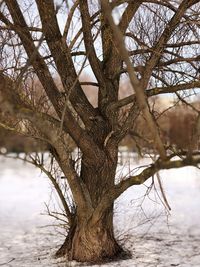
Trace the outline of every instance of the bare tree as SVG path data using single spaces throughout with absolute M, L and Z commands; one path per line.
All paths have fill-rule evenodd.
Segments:
M 93 262 L 113 258 L 123 251 L 114 237 L 113 224 L 113 202 L 129 187 L 143 183 L 162 169 L 178 168 L 189 165 L 196 166 L 200 163 L 200 153 L 191 149 L 189 151 L 177 150 L 164 144 L 161 137 L 162 132 L 158 127 L 155 116 L 148 103 L 152 96 L 168 93 L 177 93 L 182 99 L 185 92 L 193 92 L 200 87 L 199 75 L 200 35 L 199 21 L 200 4 L 198 0 L 164 1 L 155 0 L 147 1 L 138 0 L 134 1 L 90 1 L 84 0 L 78 1 L 29 0 L 31 1 L 3 0 L 0 5 L 1 67 L 0 76 L 1 112 L 24 127 L 14 124 L 9 126 L 4 119 L 0 126 L 19 132 L 29 134 L 46 142 L 49 146 L 54 161 L 56 161 L 72 193 L 73 205 L 68 202 L 53 172 L 45 169 L 42 161 L 32 158 L 33 162 L 45 172 L 53 183 L 61 200 L 68 223 L 66 230 L 69 235 L 57 255 L 67 255 L 69 260 L 88 261 Z M 126 178 L 116 184 L 115 180 L 118 157 L 118 147 L 121 140 L 133 129 L 140 113 L 146 121 L 146 131 L 150 132 L 158 159 L 137 175 Z M 125 74 L 129 77 L 134 93 L 119 100 L 119 85 Z M 83 86 L 92 85 L 98 96 L 98 106 L 94 108 L 83 91 Z M 89 66 L 96 82 L 81 82 L 80 75 L 85 67 Z M 68 143 L 69 137 L 80 150 L 79 167 L 72 156 Z M 37 77 L 42 86 L 43 94 L 34 87 L 30 77 Z M 59 77 L 60 85 L 56 82 Z M 200 134 L 197 127 L 196 134 Z

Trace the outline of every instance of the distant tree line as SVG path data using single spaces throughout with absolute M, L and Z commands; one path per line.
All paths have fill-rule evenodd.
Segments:
M 170 145 L 175 147 L 173 148 L 184 149 L 193 149 L 197 150 L 200 149 L 200 142 L 196 127 L 198 118 L 197 112 L 191 107 L 181 103 L 170 108 L 161 115 L 155 110 L 154 111 L 156 117 L 156 112 L 159 114 L 157 119 L 157 123 L 159 127 L 162 140 L 166 147 Z M 120 143 L 129 147 L 129 149 L 137 151 L 141 149 L 152 149 L 154 145 L 152 137 L 150 132 L 146 130 L 146 123 L 145 119 L 140 115 L 137 120 L 137 124 L 125 139 Z M 198 106 L 198 103 L 193 103 L 192 106 Z

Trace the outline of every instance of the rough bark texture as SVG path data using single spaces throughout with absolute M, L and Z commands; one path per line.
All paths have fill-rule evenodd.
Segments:
M 113 228 L 112 216 L 113 210 L 111 210 L 105 214 L 104 218 L 99 218 L 99 221 L 97 225 L 92 225 L 91 222 L 75 223 L 71 229 L 70 228 L 69 234 L 64 243 L 55 256 L 61 256 L 66 255 L 69 260 L 76 260 L 82 262 L 100 262 L 113 259 L 118 257 L 122 254 L 123 250 L 118 244 L 114 237 Z
M 113 225 L 113 203 L 99 216 L 94 216 L 94 212 L 89 215 L 85 213 L 85 217 L 80 217 L 78 212 L 74 217 L 74 222 L 69 231 L 65 242 L 56 254 L 56 256 L 60 256 L 67 255 L 69 260 L 76 260 L 82 262 L 100 262 L 113 259 L 120 256 L 123 251 L 117 242 L 114 236 Z M 101 167 L 97 161 L 96 168 L 89 166 L 85 163 L 88 161 L 83 158 L 81 172 L 80 176 L 92 197 L 91 202 L 92 200 L 93 211 L 97 207 L 103 196 L 108 189 L 113 187 L 117 162 L 117 148 L 108 159 L 105 158 Z

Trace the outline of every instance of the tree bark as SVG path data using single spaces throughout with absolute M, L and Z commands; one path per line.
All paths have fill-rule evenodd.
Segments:
M 114 235 L 113 226 L 113 203 L 111 202 L 110 206 L 105 209 L 98 217 L 93 215 L 97 206 L 102 199 L 105 193 L 108 189 L 113 187 L 115 180 L 115 175 L 117 164 L 117 148 L 112 151 L 110 155 L 103 160 L 103 164 L 96 163 L 96 168 L 94 164 L 88 165 L 87 159 L 83 157 L 80 176 L 84 183 L 91 197 L 93 209 L 93 211 L 89 216 L 85 213 L 85 217 L 79 215 L 78 212 L 74 215 L 74 221 L 68 233 L 68 235 L 64 243 L 55 255 L 58 256 L 62 256 L 67 255 L 68 260 L 76 260 L 82 262 L 104 262 L 118 257 L 122 257 L 123 250 L 117 242 Z
M 86 220 L 81 222 L 78 220 L 78 216 L 76 216 L 75 221 L 68 233 L 68 235 L 64 243 L 58 251 L 57 250 L 56 256 L 67 256 L 68 260 L 75 260 L 81 262 L 103 262 L 112 260 L 117 258 L 121 258 L 123 254 L 125 255 L 123 250 L 117 242 L 114 236 L 113 227 L 113 205 L 104 215 L 103 217 L 99 218 L 98 223 L 94 224 L 90 220 L 88 221 Z

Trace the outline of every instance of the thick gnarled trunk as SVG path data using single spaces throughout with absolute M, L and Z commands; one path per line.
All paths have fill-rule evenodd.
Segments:
M 105 211 L 98 215 L 94 213 L 105 192 L 114 185 L 115 179 L 115 175 L 117 164 L 117 148 L 110 156 L 103 159 L 103 164 L 96 163 L 91 166 L 87 164 L 87 160 L 83 158 L 82 163 L 80 177 L 86 186 L 91 198 L 93 208 L 93 212 L 90 214 L 80 215 L 77 209 L 73 224 L 63 245 L 57 253 L 57 256 L 67 255 L 68 260 L 76 260 L 82 262 L 101 262 L 114 259 L 120 256 L 123 251 L 117 242 L 114 236 L 113 225 L 113 202 Z
M 112 207 L 104 217 L 99 219 L 97 224 L 93 224 L 92 221 L 87 221 L 80 223 L 75 223 L 70 230 L 67 238 L 62 246 L 57 253 L 56 256 L 67 256 L 67 260 L 76 260 L 80 262 L 100 262 L 112 260 L 121 257 L 123 250 L 117 242 L 114 236 L 113 227 L 113 223 L 112 219 L 113 215 Z

